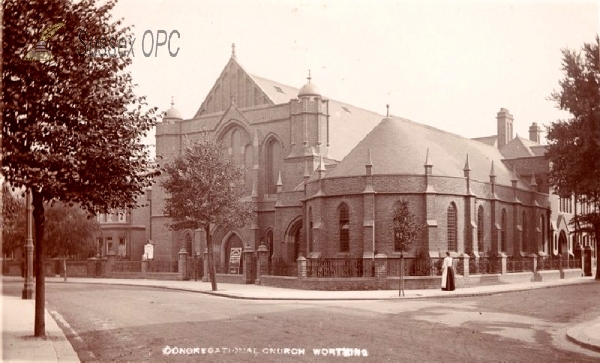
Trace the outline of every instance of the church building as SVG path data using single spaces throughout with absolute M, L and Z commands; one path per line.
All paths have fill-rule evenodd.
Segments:
M 307 83 L 298 89 L 250 74 L 239 63 L 233 50 L 231 57 L 192 119 L 185 119 L 173 105 L 156 129 L 156 152 L 165 164 L 181 153 L 185 142 L 207 131 L 223 143 L 225 155 L 233 158 L 244 170 L 247 197 L 255 206 L 255 217 L 245 228 L 229 230 L 216 225 L 212 236 L 217 272 L 228 272 L 229 251 L 236 247 L 255 250 L 264 243 L 271 257 L 292 263 L 300 256 L 311 258 L 373 258 L 374 254 L 384 254 L 389 258 L 422 256 L 437 257 L 446 251 L 480 256 L 504 253 L 509 256 L 573 254 L 579 242 L 594 246 L 582 236 L 574 236 L 568 223 L 579 206 L 554 196 L 547 180 L 549 165 L 544 157 L 545 149 L 540 143 L 541 128 L 533 122 L 528 139 L 513 136 L 513 116 L 503 107 L 496 115 L 497 135 L 475 139 L 470 139 L 396 116 L 369 111 L 324 97 L 309 75 Z M 181 248 L 192 254 L 204 253 L 206 246 L 203 231 L 170 231 L 166 225 L 169 220 L 163 213 L 165 199 L 169 197 L 156 182 L 150 197 L 150 234 L 154 245 L 154 259 L 175 261 Z M 419 239 L 403 250 L 394 240 L 393 225 L 394 206 L 401 201 L 408 201 L 409 209 L 425 227 Z

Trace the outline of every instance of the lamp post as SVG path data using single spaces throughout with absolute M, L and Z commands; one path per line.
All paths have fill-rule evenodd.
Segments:
M 26 226 L 27 230 L 25 250 L 26 250 L 25 259 L 24 287 L 22 291 L 22 299 L 33 299 L 33 251 L 34 247 L 33 244 L 32 221 L 32 198 L 31 191 L 27 189 L 26 196 Z

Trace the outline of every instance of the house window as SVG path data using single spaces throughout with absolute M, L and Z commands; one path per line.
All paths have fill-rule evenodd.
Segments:
M 118 253 L 117 251 L 118 256 L 125 257 L 126 255 L 126 238 L 121 237 L 120 239 L 119 237 Z
M 349 210 L 348 206 L 344 203 L 342 203 L 339 208 L 339 218 L 340 240 L 340 252 L 349 252 Z
M 484 251 L 484 213 L 483 206 L 480 205 L 478 209 L 477 218 L 477 243 L 479 253 Z
M 106 248 L 107 254 L 112 251 L 113 251 L 113 246 L 112 237 L 107 237 L 106 240 Z
M 98 256 L 102 256 L 103 249 L 104 245 L 103 242 L 103 238 L 101 237 L 97 237 L 97 254 Z
M 502 209 L 501 223 L 500 240 L 500 246 L 501 252 L 506 252 L 507 248 L 506 249 L 507 229 L 507 213 L 505 209 Z
M 457 222 L 456 207 L 454 203 L 451 203 L 447 210 L 447 243 L 448 251 L 457 251 Z

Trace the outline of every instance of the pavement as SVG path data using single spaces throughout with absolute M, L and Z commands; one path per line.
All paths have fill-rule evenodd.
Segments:
M 507 292 L 522 291 L 576 284 L 596 283 L 592 277 L 584 277 L 547 281 L 481 286 L 459 289 L 449 292 L 439 289 L 405 290 L 404 296 L 399 296 L 398 290 L 348 291 L 327 291 L 287 289 L 265 286 L 218 283 L 218 291 L 211 291 L 211 283 L 198 281 L 182 281 L 129 279 L 69 278 L 67 282 L 57 277 L 46 277 L 47 285 L 64 283 L 107 284 L 117 285 L 140 286 L 187 291 L 208 294 L 228 298 L 258 300 L 386 300 L 465 297 L 500 294 Z M 34 300 L 23 300 L 18 297 L 2 296 L 1 302 L 2 318 L 2 361 L 41 361 L 64 362 L 79 361 L 77 354 L 52 315 L 46 309 L 46 338 L 33 338 Z M 600 352 L 600 316 L 595 316 L 586 322 L 572 326 L 565 332 L 570 341 L 595 352 Z M 23 281 L 22 278 L 4 276 L 1 281 Z

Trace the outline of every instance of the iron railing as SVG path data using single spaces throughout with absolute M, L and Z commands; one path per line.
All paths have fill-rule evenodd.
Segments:
M 111 261 L 110 264 L 111 272 L 141 272 L 141 261 Z
M 469 274 L 501 274 L 501 257 L 481 257 L 479 258 L 469 258 Z
M 506 264 L 506 269 L 508 273 L 515 272 L 533 272 L 533 259 L 530 257 L 508 257 Z
M 164 273 L 165 272 L 169 273 L 174 272 L 178 272 L 178 262 L 177 260 L 171 261 L 161 261 L 149 260 L 148 263 L 148 272 Z
M 307 259 L 307 277 L 326 277 L 330 278 L 339 277 L 366 277 L 373 276 L 373 264 L 372 260 L 367 260 L 360 258 L 346 258 L 342 259 Z
M 443 263 L 443 258 L 432 258 L 426 259 L 404 258 L 404 276 L 436 276 L 441 275 L 441 267 Z M 401 259 L 388 259 L 387 270 L 388 276 L 400 276 L 400 269 Z

